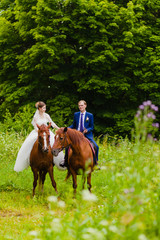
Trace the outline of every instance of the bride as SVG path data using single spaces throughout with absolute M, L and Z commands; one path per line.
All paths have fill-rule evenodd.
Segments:
M 51 126 L 54 128 L 60 129 L 59 128 L 52 120 L 49 115 L 50 114 L 45 113 L 46 109 L 46 105 L 45 103 L 40 101 L 41 102 L 37 102 L 35 105 L 37 109 L 34 115 L 32 122 L 31 122 L 34 127 L 34 128 L 25 140 L 22 145 L 18 153 L 14 168 L 14 171 L 18 172 L 23 170 L 29 166 L 30 164 L 29 160 L 31 151 L 34 144 L 37 139 L 38 135 L 38 128 L 36 124 L 40 125 L 44 124 L 47 125 L 47 123 L 51 122 Z M 64 161 L 64 156 L 63 152 L 60 152 L 58 156 L 54 158 L 53 162 L 60 170 L 64 170 L 64 168 L 60 167 L 59 164 Z M 50 140 L 51 148 L 54 142 L 54 134 L 50 129 Z

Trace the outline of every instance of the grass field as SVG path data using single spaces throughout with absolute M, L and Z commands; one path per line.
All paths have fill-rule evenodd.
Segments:
M 99 240 L 118 240 L 122 239 L 131 240 L 156 240 L 160 239 L 160 146 L 159 142 L 149 142 L 141 144 L 132 144 L 127 140 L 119 140 L 118 144 L 113 144 L 106 141 L 100 145 L 99 165 L 103 168 L 99 171 L 94 171 L 92 175 L 92 195 L 85 191 L 82 192 L 81 185 L 81 176 L 78 176 L 78 186 L 76 198 L 73 198 L 72 179 L 70 178 L 66 183 L 64 180 L 66 175 L 66 171 L 59 171 L 55 166 L 54 174 L 59 194 L 57 195 L 52 187 L 48 175 L 45 183 L 43 196 L 36 188 L 36 196 L 32 199 L 32 190 L 33 176 L 30 168 L 18 173 L 14 172 L 13 169 L 18 150 L 22 143 L 24 138 L 14 133 L 7 134 L 0 133 L 0 174 L 1 178 L 0 185 L 0 239 L 29 240 L 35 239 L 80 240 L 86 239 Z

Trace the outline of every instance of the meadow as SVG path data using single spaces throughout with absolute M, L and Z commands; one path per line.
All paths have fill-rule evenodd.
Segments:
M 57 184 L 58 196 L 55 192 L 51 185 L 48 174 L 45 182 L 43 195 L 36 188 L 36 196 L 32 199 L 32 189 L 33 179 L 32 172 L 30 168 L 18 173 L 14 172 L 13 169 L 18 150 L 24 140 L 24 136 L 20 135 L 15 132 L 1 132 L 0 137 L 0 174 L 1 178 L 0 185 L 0 239 L 28 240 L 53 239 L 69 240 L 100 239 L 115 240 L 119 239 L 134 240 L 156 240 L 160 239 L 160 170 L 160 141 L 151 141 L 132 143 L 127 139 L 118 139 L 110 141 L 106 138 L 100 145 L 99 164 L 102 169 L 92 172 L 92 195 L 87 190 L 87 185 L 82 192 L 82 185 L 81 176 L 78 176 L 78 186 L 76 198 L 73 198 L 72 178 L 65 182 L 66 171 L 60 171 L 54 166 L 54 176 Z

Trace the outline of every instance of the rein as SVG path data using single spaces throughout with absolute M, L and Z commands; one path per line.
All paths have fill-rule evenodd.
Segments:
M 64 150 L 66 147 L 65 148 L 64 145 L 66 140 L 68 146 L 67 147 L 68 147 L 69 146 L 66 133 L 65 134 L 64 141 L 63 142 L 63 146 L 58 150 L 60 151 Z

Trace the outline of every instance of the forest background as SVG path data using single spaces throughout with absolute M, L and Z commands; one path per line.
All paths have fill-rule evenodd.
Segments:
M 30 121 L 35 111 L 35 102 L 41 100 L 47 103 L 47 111 L 58 126 L 69 126 L 73 119 L 73 113 L 78 110 L 77 103 L 80 99 L 85 99 L 88 105 L 87 110 L 94 114 L 95 124 L 95 135 L 99 136 L 107 134 L 112 135 L 130 136 L 131 131 L 138 106 L 146 100 L 151 100 L 154 105 L 160 105 L 160 0 L 116 0 L 112 1 L 106 0 L 16 0 L 0 0 L 0 116 L 1 128 L 12 128 L 17 131 L 24 130 L 29 131 L 31 127 Z

